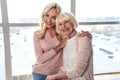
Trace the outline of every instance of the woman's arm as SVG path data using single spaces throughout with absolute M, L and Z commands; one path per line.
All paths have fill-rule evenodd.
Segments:
M 59 73 L 52 75 L 48 75 L 46 79 L 47 80 L 57 80 L 68 79 L 67 74 L 65 73 Z
M 76 66 L 72 69 L 69 71 L 63 73 L 59 73 L 54 75 L 49 75 L 47 78 L 47 80 L 51 80 L 62 79 L 66 79 L 70 78 L 70 79 L 82 76 L 86 70 L 87 67 L 89 63 L 87 62 L 89 62 L 89 58 L 92 54 L 92 45 L 90 40 L 86 37 L 81 37 L 83 38 L 79 38 L 78 41 L 78 51 L 76 59 L 76 65 L 75 63 Z
M 62 50 L 66 43 L 67 39 L 67 37 L 63 38 L 62 39 L 58 45 L 56 47 L 52 48 L 48 51 L 44 52 L 42 48 L 41 49 L 40 38 L 38 37 L 38 33 L 41 31 L 36 31 L 34 34 L 34 39 L 33 37 L 34 41 L 33 39 L 34 43 L 34 49 L 37 60 L 39 62 L 42 64 L 44 63 L 55 56 L 55 55 L 59 53 L 60 50 Z
M 57 54 L 59 51 L 59 50 L 63 49 L 66 44 L 67 38 L 69 37 L 63 37 L 60 41 L 60 42 L 54 49 Z
M 75 67 L 71 70 L 67 72 L 66 73 L 68 77 L 68 78 L 72 78 L 79 77 L 85 74 L 83 73 L 86 71 L 87 67 L 89 64 L 89 59 L 90 57 L 93 53 L 92 49 L 92 45 L 91 40 L 86 37 L 81 37 L 83 38 L 79 38 L 78 41 L 77 50 L 78 48 L 77 52 L 78 50 L 77 54 Z
M 50 50 L 46 52 L 45 53 L 41 47 L 40 40 L 39 36 L 38 38 L 38 33 L 41 31 L 36 31 L 34 34 L 33 39 L 34 45 L 34 49 L 37 61 L 41 63 L 42 65 L 44 63 L 56 55 L 56 51 L 55 53 L 54 49 L 50 49 Z

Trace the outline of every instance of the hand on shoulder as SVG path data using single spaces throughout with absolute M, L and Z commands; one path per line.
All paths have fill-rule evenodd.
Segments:
M 79 37 L 86 37 L 87 36 L 91 41 L 92 39 L 92 34 L 88 31 L 84 31 L 82 29 L 80 33 L 79 31 Z

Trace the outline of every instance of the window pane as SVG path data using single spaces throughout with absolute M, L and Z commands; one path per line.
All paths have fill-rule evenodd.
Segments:
M 0 29 L 0 80 L 5 80 L 5 61 L 4 48 L 4 43 L 3 40 L 4 42 L 3 35 L 3 30 L 1 26 Z
M 92 41 L 94 53 L 94 73 L 96 74 L 105 73 L 109 73 L 120 72 L 120 34 L 119 36 L 120 32 L 120 25 L 79 25 L 79 27 L 77 29 L 78 31 L 83 30 L 87 30 L 91 32 L 93 37 Z
M 25 74 L 27 78 L 29 74 L 30 75 L 32 71 L 32 65 L 35 61 L 35 58 L 33 44 L 33 33 L 36 29 L 36 25 L 35 27 L 21 27 L 23 28 L 19 27 L 11 27 L 10 30 L 10 41 L 11 49 L 12 69 L 12 74 L 13 78 L 18 78 L 22 76 L 25 76 Z M 26 80 L 28 79 L 23 78 Z
M 120 8 L 119 1 L 120 0 L 76 0 L 76 17 L 79 23 L 80 22 L 95 22 L 95 24 L 93 25 L 86 24 L 84 25 L 80 24 L 78 28 L 78 31 L 82 29 L 85 30 L 87 30 L 91 32 L 93 36 L 93 40 L 94 56 L 94 70 L 95 74 L 108 73 L 120 72 L 120 48 L 119 50 L 120 42 L 120 24 L 116 24 L 120 21 L 120 13 L 119 6 Z M 105 24 L 105 25 L 101 23 L 99 25 L 99 22 L 107 23 L 108 22 L 118 22 L 115 24 Z M 96 22 L 98 22 L 98 25 L 96 25 Z
M 78 20 L 79 21 L 83 22 L 84 21 L 117 21 L 119 20 L 120 22 L 120 13 L 119 6 L 120 8 L 119 1 L 120 0 L 76 0 L 76 16 Z
M 0 24 L 2 21 L 1 10 L 0 11 Z M 1 8 L 1 1 L 0 3 L 0 10 Z
M 39 18 L 40 20 L 41 13 L 43 9 L 48 3 L 55 2 L 60 4 L 63 8 L 63 10 L 68 11 L 70 11 L 70 0 L 65 1 L 67 0 L 41 0 L 43 1 L 39 0 L 7 0 L 8 7 L 8 11 L 9 21 L 11 23 L 15 22 L 16 23 L 28 23 L 35 22 L 39 23 Z M 66 3 L 68 4 L 63 4 Z

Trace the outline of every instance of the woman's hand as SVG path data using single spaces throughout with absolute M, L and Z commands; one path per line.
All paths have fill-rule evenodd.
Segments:
M 55 75 L 48 75 L 46 79 L 47 80 L 56 80 Z
M 62 47 L 63 49 L 66 44 L 68 38 L 69 37 L 66 36 L 62 37 L 62 40 L 60 42 L 61 49 Z
M 78 36 L 83 37 L 87 36 L 91 41 L 92 39 L 92 35 L 89 31 L 85 31 L 81 30 L 81 34 Z

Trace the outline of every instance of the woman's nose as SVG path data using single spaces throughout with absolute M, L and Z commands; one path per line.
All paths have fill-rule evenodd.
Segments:
M 63 24 L 63 27 L 66 28 L 66 26 L 67 25 Z
M 63 30 L 65 28 L 64 24 L 62 24 L 61 27 Z
M 46 21 L 51 22 L 51 19 L 53 18 L 48 18 L 48 20 Z

